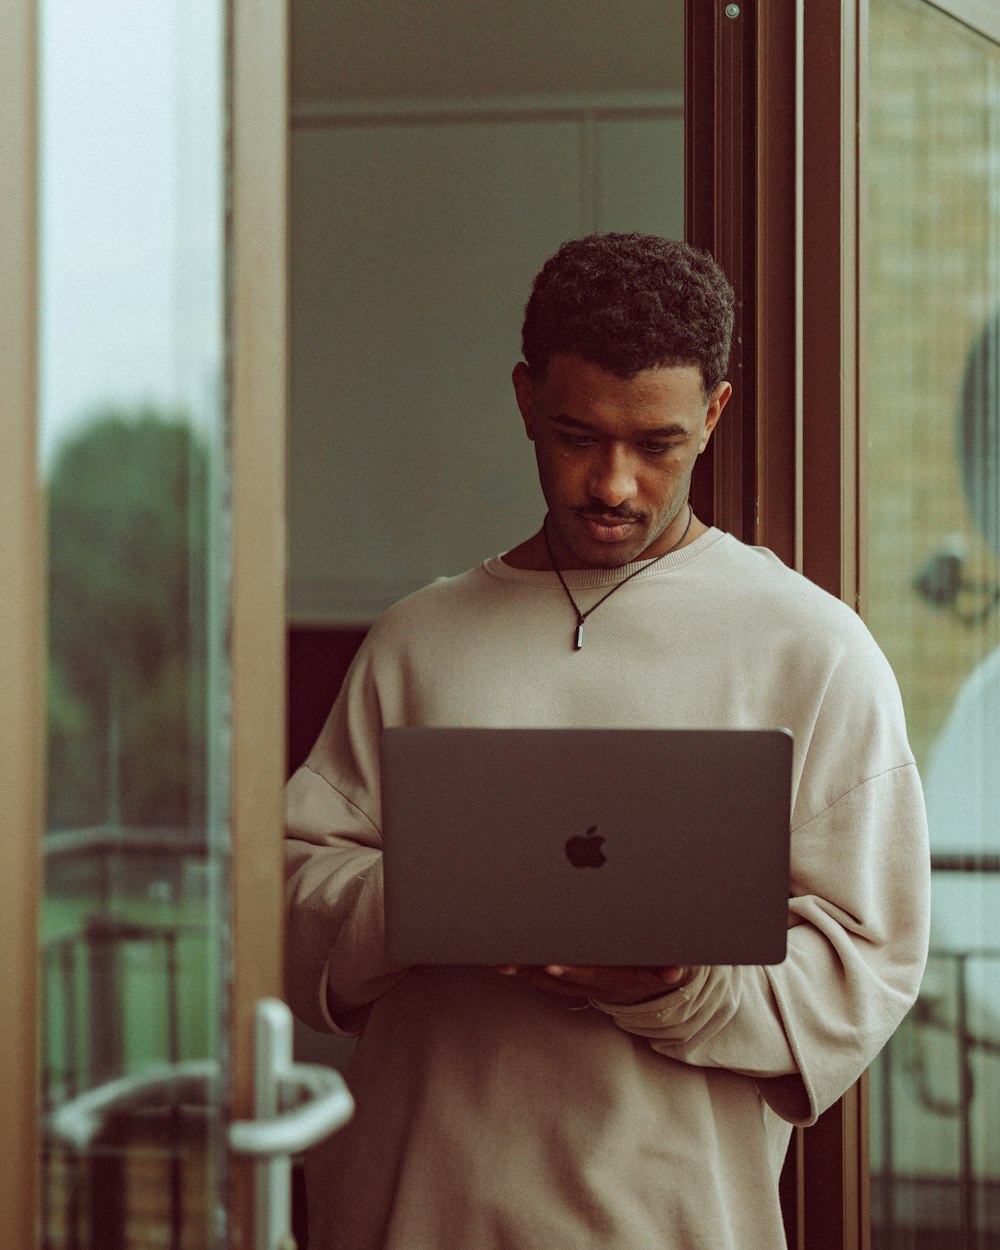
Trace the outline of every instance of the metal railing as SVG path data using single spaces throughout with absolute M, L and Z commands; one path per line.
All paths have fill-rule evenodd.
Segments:
M 205 839 L 178 829 L 98 827 L 51 834 L 43 842 L 50 900 L 70 918 L 42 938 L 42 977 L 45 1020 L 41 1094 L 46 1123 L 64 1101 L 127 1072 L 134 1061 L 125 1024 L 136 1013 L 156 1013 L 155 1054 L 143 1054 L 143 1060 L 176 1064 L 187 1058 L 184 1040 L 183 947 L 207 933 L 208 910 L 201 922 L 180 915 L 186 864 L 207 862 Z M 156 1211 L 157 1232 L 171 1250 L 211 1244 L 207 1217 L 203 1236 L 192 1230 L 192 1211 L 200 1206 L 205 1166 L 192 1164 L 192 1158 L 207 1159 L 210 1109 L 205 1098 L 193 1098 L 178 1106 L 145 1106 L 116 1112 L 85 1152 L 47 1136 L 42 1159 L 42 1244 L 45 1250 L 126 1250 L 149 1242 L 137 1209 L 147 1200 Z
M 989 979 L 1000 997 L 1000 945 L 961 949 L 933 948 L 927 966 L 941 977 L 938 994 L 921 993 L 904 1026 L 883 1051 L 878 1062 L 880 1134 L 876 1143 L 882 1159 L 872 1181 L 876 1210 L 873 1245 L 878 1250 L 980 1250 L 1000 1250 L 1000 1174 L 993 1176 L 981 1164 L 977 1169 L 974 1116 L 977 1101 L 992 1096 L 1000 1115 L 1000 1088 L 977 1086 L 974 1067 L 977 1056 L 1000 1057 L 1000 1018 L 973 1027 L 975 999 L 970 984 L 970 966 L 985 964 L 996 971 Z M 899 1132 L 915 1132 L 914 1125 L 902 1124 L 895 1097 L 899 1078 L 904 1077 L 920 1112 L 954 1122 L 958 1146 L 951 1175 L 909 1175 L 897 1161 L 896 1146 Z M 933 872 L 1000 876 L 1000 854 L 935 854 L 932 859 Z M 953 1072 L 932 1071 L 926 1052 L 932 1038 L 953 1037 L 955 1053 Z M 950 1075 L 954 1080 L 954 1095 L 945 1096 L 935 1091 L 932 1076 L 939 1085 Z

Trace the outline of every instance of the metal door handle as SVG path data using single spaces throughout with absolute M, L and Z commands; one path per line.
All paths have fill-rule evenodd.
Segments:
M 338 1071 L 318 1065 L 290 1064 L 284 1075 L 276 1076 L 278 1102 L 286 1104 L 308 1094 L 309 1100 L 266 1119 L 233 1122 L 229 1129 L 229 1145 L 237 1153 L 264 1157 L 302 1152 L 343 1126 L 352 1116 L 354 1103 Z M 220 1075 L 216 1062 L 204 1060 L 165 1065 L 105 1083 L 62 1104 L 49 1115 L 48 1126 L 53 1136 L 79 1150 L 86 1150 L 101 1127 L 106 1114 L 115 1109 L 142 1104 L 159 1095 L 172 1095 L 177 1099 L 185 1092 L 202 1104 L 208 1102 L 206 1087 Z
M 208 1086 L 219 1077 L 219 1065 L 213 1060 L 195 1060 L 154 1067 L 144 1072 L 112 1080 L 67 1101 L 51 1112 L 47 1120 L 47 1127 L 55 1138 L 82 1151 L 86 1150 L 102 1126 L 105 1115 L 113 1110 L 145 1103 L 154 1095 L 169 1094 L 172 1101 L 180 1101 L 183 1093 L 203 1105 L 209 1104 Z
M 255 1120 L 232 1123 L 229 1138 L 232 1150 L 256 1156 L 255 1201 L 255 1250 L 281 1250 L 294 1243 L 291 1236 L 291 1155 L 323 1139 L 346 1123 L 353 1113 L 354 1103 L 340 1075 L 330 1068 L 292 1063 L 292 1016 L 287 1006 L 278 999 L 261 999 L 256 1005 L 255 1060 Z M 300 1096 L 306 1089 L 313 1100 L 287 1110 L 288 1097 Z
M 290 1231 L 291 1156 L 309 1148 L 341 1127 L 353 1116 L 354 1102 L 341 1076 L 335 1070 L 318 1065 L 292 1063 L 292 1019 L 288 1007 L 278 999 L 263 999 L 256 1006 L 255 1069 L 255 1119 L 230 1123 L 227 1140 L 232 1151 L 256 1157 L 256 1183 L 255 1250 L 281 1250 L 292 1243 Z M 185 1097 L 206 1106 L 212 1102 L 211 1091 L 221 1079 L 219 1064 L 213 1060 L 196 1060 L 161 1066 L 105 1083 L 70 1100 L 53 1110 L 46 1121 L 51 1135 L 81 1151 L 88 1148 L 111 1110 L 148 1103 L 153 1096 L 165 1096 L 174 1103 Z
M 309 1095 L 309 1101 L 267 1118 L 233 1122 L 229 1129 L 229 1145 L 235 1152 L 265 1158 L 281 1155 L 292 1155 L 307 1149 L 339 1129 L 351 1118 L 355 1106 L 340 1073 L 320 1065 L 291 1064 L 283 1074 L 276 1075 L 279 1103 L 287 1103 L 304 1093 Z

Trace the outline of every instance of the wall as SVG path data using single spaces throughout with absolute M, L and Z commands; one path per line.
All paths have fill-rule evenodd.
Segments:
M 359 8 L 334 30 L 315 5 L 293 6 L 293 112 L 291 218 L 291 372 L 289 614 L 294 623 L 367 623 L 392 601 L 436 576 L 453 574 L 522 540 L 541 523 L 541 504 L 530 451 L 510 392 L 509 373 L 519 354 L 520 318 L 534 272 L 562 240 L 595 229 L 641 229 L 679 237 L 683 231 L 682 4 L 638 5 L 610 27 L 603 6 L 563 4 L 555 16 L 536 6 L 514 6 L 503 19 L 452 4 L 453 22 L 442 20 L 440 6 L 398 5 L 396 26 Z M 331 39 L 328 69 L 316 48 Z M 520 21 L 533 38 L 512 38 Z

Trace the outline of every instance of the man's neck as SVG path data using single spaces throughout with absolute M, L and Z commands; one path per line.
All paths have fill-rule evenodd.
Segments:
M 552 571 L 552 565 L 548 555 L 541 529 L 536 534 L 502 556 L 503 563 L 517 569 L 531 571 Z

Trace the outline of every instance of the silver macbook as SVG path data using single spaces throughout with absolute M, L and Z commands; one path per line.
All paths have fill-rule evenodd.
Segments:
M 387 953 L 398 964 L 548 964 L 615 965 L 772 964 L 783 961 L 786 950 L 792 735 L 786 730 L 659 730 L 395 728 L 382 736 L 382 785 Z

